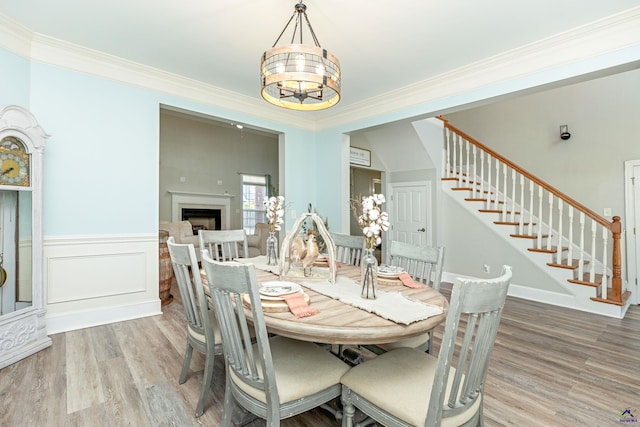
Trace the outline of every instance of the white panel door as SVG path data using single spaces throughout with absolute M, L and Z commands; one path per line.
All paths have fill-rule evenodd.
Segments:
M 420 246 L 432 246 L 431 213 L 431 182 L 424 182 L 422 183 L 404 183 L 390 184 L 390 188 L 389 213 L 391 225 L 391 239 Z

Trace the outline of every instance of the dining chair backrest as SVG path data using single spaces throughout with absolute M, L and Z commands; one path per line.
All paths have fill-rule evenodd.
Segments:
M 175 242 L 173 237 L 169 237 L 167 244 L 187 323 L 187 348 L 180 377 L 180 384 L 185 382 L 188 374 L 193 348 L 204 354 L 206 359 L 202 391 L 196 409 L 196 417 L 202 415 L 206 398 L 208 394 L 212 379 L 215 354 L 222 354 L 222 343 L 215 314 L 209 309 L 208 299 L 205 295 L 194 244 L 179 244 Z
M 248 245 L 245 229 L 238 229 L 234 230 L 199 230 L 198 233 L 201 251 L 207 251 L 210 257 L 218 261 L 229 261 L 241 257 L 246 257 L 248 253 Z
M 316 344 L 278 336 L 270 337 L 267 330 L 253 264 L 226 263 L 213 260 L 203 251 L 202 263 L 208 278 L 213 304 L 218 317 L 224 344 L 224 354 L 227 371 L 222 427 L 229 427 L 236 403 L 250 412 L 266 419 L 268 426 L 280 426 L 280 420 L 317 407 L 339 396 L 341 391 L 340 378 L 350 369 L 346 364 Z M 310 379 L 308 372 L 313 372 L 317 377 Z M 250 311 L 250 318 L 245 314 L 245 310 Z
M 336 247 L 336 261 L 347 264 L 359 266 L 362 256 L 364 248 L 364 235 L 356 236 L 335 233 L 331 232 L 330 235 L 334 242 Z
M 214 307 L 219 318 L 224 348 L 225 359 L 228 366 L 228 375 L 232 375 L 234 380 L 244 384 L 248 387 L 267 394 L 276 406 L 270 409 L 275 410 L 279 402 L 278 393 L 275 380 L 269 340 L 261 304 L 254 266 L 250 264 L 225 264 L 213 260 L 204 253 L 202 262 L 208 279 Z M 244 307 L 243 295 L 247 295 L 251 303 L 252 321 L 250 322 L 242 309 L 235 309 Z M 254 338 L 257 345 L 258 352 L 253 344 Z
M 395 266 L 402 267 L 412 276 L 415 281 L 428 284 L 436 290 L 440 290 L 443 270 L 444 254 L 444 247 L 437 247 L 419 246 L 398 241 L 391 241 L 389 251 L 389 264 Z
M 491 354 L 495 341 L 512 274 L 511 267 L 505 265 L 499 278 L 491 279 L 455 279 L 452 291 L 438 357 L 407 347 L 396 348 L 358 364 L 342 377 L 343 426 L 352 426 L 356 408 L 380 424 L 389 427 L 421 426 L 426 427 L 453 426 L 483 426 L 483 390 Z M 365 420 L 361 425 L 366 425 L 369 420 Z
M 504 265 L 500 277 L 493 279 L 467 279 L 457 278 L 454 283 L 442 341 L 438 357 L 438 361 L 425 425 L 440 425 L 442 419 L 454 416 L 472 407 L 480 397 L 483 389 L 490 357 L 495 341 L 512 274 L 511 266 Z

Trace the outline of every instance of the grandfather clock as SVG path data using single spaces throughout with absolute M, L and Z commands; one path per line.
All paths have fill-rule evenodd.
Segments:
M 47 136 L 30 112 L 21 106 L 0 106 L 0 369 L 51 345 L 51 341 L 46 332 L 44 303 L 42 209 L 42 158 Z

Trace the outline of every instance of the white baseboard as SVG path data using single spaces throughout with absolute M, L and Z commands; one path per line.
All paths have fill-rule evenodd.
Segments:
M 47 334 L 53 334 L 95 326 L 162 314 L 160 298 L 154 300 L 145 302 L 122 306 L 102 307 L 84 311 L 79 311 L 46 317 Z
M 508 296 L 547 304 L 560 307 L 587 312 L 610 317 L 623 318 L 628 308 L 629 303 L 622 307 L 614 305 L 594 302 L 588 302 L 583 305 L 578 305 L 574 295 L 557 293 L 511 283 L 509 287 Z M 454 283 L 455 278 L 474 278 L 474 277 L 443 272 L 442 282 Z

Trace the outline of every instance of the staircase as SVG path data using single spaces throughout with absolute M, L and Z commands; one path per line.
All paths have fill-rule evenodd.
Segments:
M 473 211 L 485 221 L 489 221 L 496 232 L 518 241 L 513 244 L 523 250 L 535 262 L 547 264 L 545 268 L 556 270 L 550 274 L 557 277 L 563 287 L 576 297 L 588 300 L 583 305 L 606 304 L 611 305 L 595 312 L 623 318 L 630 292 L 622 285 L 621 270 L 620 238 L 622 229 L 619 216 L 614 216 L 610 222 L 451 125 L 444 118 L 444 124 L 443 183 L 453 197 L 473 207 Z

